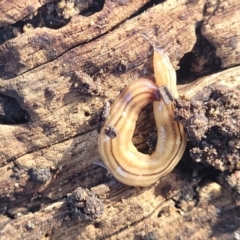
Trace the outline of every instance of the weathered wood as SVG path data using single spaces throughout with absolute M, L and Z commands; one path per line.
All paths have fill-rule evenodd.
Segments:
M 15 38 L 8 41 L 0 47 L 1 54 L 0 65 L 4 65 L 4 70 L 1 74 L 1 77 L 15 76 L 53 60 L 61 56 L 69 50 L 77 46 L 87 43 L 109 31 L 133 14 L 146 4 L 148 0 L 139 0 L 134 2 L 132 1 L 122 5 L 118 4 L 118 2 L 110 1 L 106 1 L 102 10 L 88 17 L 81 16 L 74 16 L 67 25 L 59 29 L 52 29 L 44 27 L 40 28 L 36 28 L 33 30 L 21 35 L 19 38 Z M 93 53 L 90 53 L 84 56 L 88 57 L 90 62 Z M 92 48 L 95 44 L 93 42 L 88 50 L 94 50 Z M 82 53 L 79 51 L 78 60 Z M 68 59 L 67 56 L 62 58 Z M 70 63 L 64 63 L 67 65 Z
M 240 30 L 238 22 L 240 7 L 237 0 L 209 4 L 206 0 L 192 1 L 166 1 L 153 6 L 147 4 L 146 9 L 133 17 L 149 0 L 127 1 L 114 1 L 106 0 L 102 10 L 88 17 L 74 16 L 66 26 L 58 29 L 36 28 L 7 41 L 0 46 L 0 95 L 14 98 L 29 115 L 29 123 L 19 124 L 0 124 L 0 194 L 1 210 L 14 219 L 0 217 L 1 239 L 126 239 L 174 239 L 178 236 L 182 239 L 209 239 L 213 237 L 220 239 L 233 239 L 234 233 L 240 227 L 237 221 L 239 215 L 232 213 L 240 210 L 231 201 L 229 191 L 218 185 L 207 185 L 194 193 L 200 196 L 200 204 L 194 207 L 195 201 L 184 202 L 177 208 L 177 204 L 185 193 L 190 195 L 193 187 L 186 170 L 179 168 L 149 188 L 136 189 L 113 183 L 106 176 L 106 170 L 93 163 L 99 160 L 97 141 L 98 116 L 105 100 L 113 99 L 130 81 L 141 76 L 152 75 L 152 47 L 145 37 L 168 52 L 173 64 L 176 69 L 180 59 L 187 53 L 191 51 L 196 41 L 196 26 L 202 21 L 201 32 L 216 49 L 217 55 L 221 59 L 223 68 L 234 66 L 240 64 L 239 43 Z M 63 198 L 77 187 L 91 188 L 102 183 L 110 185 L 109 190 L 103 198 L 105 210 L 100 218 L 92 222 L 74 221 L 62 221 L 67 210 L 66 203 Z M 227 70 L 201 79 L 196 82 L 179 87 L 180 95 L 189 99 L 210 82 L 221 82 L 229 86 L 239 86 L 240 67 L 233 67 Z M 30 1 L 34 8 L 30 9 L 28 1 L 14 18 L 9 18 L 6 14 L 1 16 L 0 23 L 6 25 L 20 20 L 41 6 Z M 229 209 L 221 213 L 224 219 L 230 216 L 236 221 L 230 235 L 223 235 L 220 228 L 225 224 L 219 218 L 219 212 L 223 207 Z M 140 148 L 144 141 L 141 134 L 143 124 L 147 132 L 150 128 L 151 124 L 143 112 L 134 141 Z M 46 169 L 46 180 L 43 184 L 30 179 L 31 168 Z M 11 7 L 3 0 L 0 4 L 0 12 L 9 12 L 10 17 L 19 4 L 12 0 Z
M 240 11 L 238 2 L 233 0 L 228 1 L 209 1 L 206 5 L 203 21 L 204 20 L 203 27 L 202 25 L 201 31 L 203 35 L 216 49 L 217 56 L 221 58 L 222 66 L 225 68 L 239 64 L 240 60 L 239 54 L 240 48 L 240 43 L 239 45 L 240 37 L 240 30 L 238 22 L 239 15 Z
M 82 46 L 73 49 L 67 52 L 56 60 L 27 72 L 8 81 L 1 80 L 1 93 L 16 98 L 22 108 L 29 112 L 31 119 L 30 123 L 23 126 L 1 126 L 4 133 L 1 153 L 4 160 L 14 158 L 37 148 L 42 148 L 75 136 L 77 134 L 81 134 L 94 128 L 89 124 L 89 120 L 97 113 L 102 104 L 103 95 L 107 95 L 110 98 L 115 97 L 118 91 L 122 89 L 130 80 L 139 76 L 137 69 L 143 62 L 148 65 L 145 66 L 145 70 L 149 69 L 151 57 L 149 50 L 150 48 L 149 43 L 141 35 L 146 35 L 165 49 L 170 55 L 175 66 L 184 53 L 190 51 L 195 41 L 195 27 L 196 21 L 200 20 L 201 4 L 192 6 L 192 15 L 186 20 L 176 22 L 172 21 L 182 13 L 185 13 L 191 6 L 185 5 L 179 1 L 179 6 L 170 5 L 166 4 L 157 6 L 143 13 L 140 18 L 138 17 L 126 22 L 121 28 L 115 30 L 97 40 Z M 84 84 L 86 74 L 89 79 L 92 83 L 90 87 L 96 90 L 89 93 L 90 92 L 79 92 L 81 85 Z M 16 135 L 22 136 L 21 142 L 16 139 Z M 28 139 L 28 144 L 22 144 L 24 139 Z M 12 150 L 7 152 L 4 145 Z M 155 22 L 161 22 L 160 28 Z M 6 132 L 8 137 L 4 137 Z
M 41 0 L 43 1 L 31 0 L 22 1 L 20 0 L 10 1 L 6 0 L 2 0 L 0 3 L 0 27 L 5 26 L 9 24 L 13 24 L 20 20 L 21 20 L 31 14 L 34 14 L 35 11 L 43 5 L 47 3 L 54 1 L 52 0 Z

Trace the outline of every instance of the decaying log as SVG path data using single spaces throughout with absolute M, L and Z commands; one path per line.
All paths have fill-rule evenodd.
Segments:
M 52 1 L 24 1 L 0 1 L 0 71 L 0 209 L 2 214 L 0 218 L 0 239 L 179 239 L 238 239 L 240 234 L 240 211 L 237 205 L 240 193 L 234 190 L 239 184 L 238 168 L 231 170 L 231 175 L 221 176 L 225 179 L 234 174 L 237 183 L 230 189 L 225 180 L 221 182 L 217 176 L 209 176 L 213 170 L 193 162 L 188 153 L 190 145 L 178 167 L 171 173 L 152 186 L 144 188 L 136 188 L 124 186 L 105 174 L 108 172 L 96 163 L 100 160 L 97 143 L 100 113 L 106 100 L 113 100 L 122 89 L 132 80 L 144 76 L 152 76 L 152 44 L 163 48 L 168 54 L 176 70 L 185 71 L 181 61 L 191 53 L 195 60 L 191 62 L 192 77 L 202 71 L 204 76 L 191 83 L 179 85 L 180 96 L 189 101 L 213 83 L 218 83 L 229 89 L 240 89 L 240 49 L 239 4 L 237 0 L 219 1 L 198 0 L 160 1 L 157 5 L 148 0 L 125 1 L 105 1 L 101 10 L 89 16 L 77 15 L 64 19 L 65 25 L 55 29 L 44 26 L 42 22 L 26 31 L 25 26 L 33 21 L 35 15 L 44 10 L 58 5 Z M 100 201 L 105 210 L 95 218 L 83 219 L 84 212 L 73 219 L 68 200 L 71 192 L 79 187 L 91 190 Z M 151 126 L 152 113 L 149 106 L 139 117 L 139 121 L 133 141 L 140 150 L 146 151 L 145 139 L 153 130 Z M 204 72 L 204 66 L 210 63 L 219 67 L 219 73 Z M 206 48 L 198 43 L 199 35 L 208 44 Z M 231 190 L 235 196 L 235 203 L 231 198 Z M 14 31 L 9 35 L 5 36 L 6 31 Z M 219 175 L 218 171 L 213 169 L 214 175 Z

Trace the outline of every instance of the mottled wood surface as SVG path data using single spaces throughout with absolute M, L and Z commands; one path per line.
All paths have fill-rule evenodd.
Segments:
M 210 82 L 221 81 L 229 86 L 239 86 L 240 66 L 240 33 L 239 20 L 240 6 L 237 0 L 227 1 L 209 1 L 205 0 L 193 1 L 184 0 L 174 1 L 169 0 L 154 4 L 146 0 L 126 1 L 114 1 L 106 0 L 102 10 L 90 16 L 75 16 L 70 19 L 69 23 L 59 29 L 35 28 L 6 41 L 0 45 L 0 96 L 16 100 L 20 107 L 28 113 L 29 122 L 22 124 L 0 124 L 0 209 L 3 214 L 0 217 L 0 239 L 192 239 L 231 239 L 240 234 L 240 209 L 232 203 L 230 191 L 217 183 L 213 183 L 211 178 L 197 187 L 192 181 L 192 174 L 186 167 L 186 159 L 170 174 L 152 186 L 138 189 L 124 186 L 115 182 L 106 175 L 107 170 L 93 163 L 100 159 L 97 146 L 98 116 L 106 100 L 113 100 L 120 91 L 132 80 L 141 76 L 152 75 L 152 46 L 143 35 L 168 53 L 175 68 L 179 68 L 178 64 L 185 54 L 191 52 L 197 40 L 196 29 L 200 27 L 200 33 L 216 50 L 216 54 L 222 64 L 222 72 L 206 76 L 197 82 L 179 87 L 181 96 L 189 99 Z M 102 197 L 105 210 L 100 217 L 93 221 L 71 220 L 63 217 L 67 211 L 65 197 L 78 187 L 93 188 L 102 184 L 107 185 L 106 193 Z M 16 1 L 0 1 L 0 26 L 7 26 L 25 18 L 50 1 Z M 50 176 L 42 185 L 31 180 L 28 171 L 33 168 L 49 170 Z M 134 140 L 140 145 L 144 140 L 137 134 Z M 149 127 L 147 116 L 142 115 L 142 121 Z M 180 201 L 183 195 L 189 196 L 188 201 Z M 193 197 L 197 194 L 199 198 L 198 205 Z M 101 195 L 101 190 L 95 189 L 96 194 Z

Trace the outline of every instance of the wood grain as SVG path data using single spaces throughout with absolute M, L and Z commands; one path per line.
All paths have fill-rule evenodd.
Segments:
M 179 87 L 180 94 L 188 100 L 211 82 L 225 81 L 228 86 L 238 86 L 240 73 L 239 30 L 238 22 L 240 6 L 237 0 L 222 1 L 207 12 L 207 0 L 192 1 L 163 1 L 155 5 L 146 0 L 126 1 L 114 1 L 106 0 L 102 10 L 88 17 L 74 16 L 67 25 L 56 30 L 45 27 L 34 29 L 9 40 L 0 45 L 0 96 L 14 98 L 23 110 L 29 113 L 29 122 L 22 124 L 0 124 L 0 211 L 6 214 L 0 216 L 0 239 L 132 239 L 175 239 L 180 236 L 184 239 L 233 239 L 235 234 L 239 229 L 239 210 L 231 201 L 230 192 L 222 187 L 216 187 L 222 198 L 214 197 L 208 201 L 203 199 L 204 204 L 195 206 L 195 200 L 186 201 L 180 208 L 177 204 L 183 195 L 192 194 L 192 176 L 180 166 L 174 171 L 151 187 L 140 189 L 131 188 L 112 182 L 106 175 L 105 169 L 93 164 L 100 159 L 97 146 L 98 116 L 106 100 L 113 100 L 131 80 L 152 74 L 152 46 L 142 35 L 146 36 L 150 41 L 161 47 L 168 53 L 173 65 L 177 70 L 180 59 L 192 50 L 197 39 L 196 28 L 200 26 L 202 34 L 216 48 L 216 52 L 222 63 L 223 71 L 202 78 L 196 82 Z M 109 190 L 103 198 L 105 209 L 101 217 L 91 222 L 63 220 L 67 209 L 65 197 L 77 187 L 91 188 L 103 184 L 110 185 Z M 1 14 L 0 24 L 12 24 L 34 11 L 47 2 L 28 1 L 19 9 L 19 1 L 11 1 L 11 6 L 5 1 L 1 1 L 0 8 L 3 13 L 9 12 L 13 18 Z M 30 179 L 29 171 L 33 168 L 40 169 L 49 169 L 50 177 L 46 182 L 41 184 Z M 230 215 L 234 222 L 230 231 L 223 226 Z M 149 130 L 148 119 L 143 115 L 144 124 Z M 141 145 L 143 138 L 133 139 Z M 218 212 L 225 208 L 220 219 Z M 35 7 L 29 11 L 29 2 Z M 204 183 L 200 188 L 206 187 Z

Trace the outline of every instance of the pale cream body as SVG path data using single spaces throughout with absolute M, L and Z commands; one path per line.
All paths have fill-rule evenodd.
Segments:
M 174 107 L 173 103 L 166 105 L 160 97 L 158 86 L 166 85 L 172 94 L 174 98 L 178 97 L 176 82 L 176 74 L 167 56 L 162 51 L 155 49 L 153 61 L 156 84 L 150 80 L 146 79 L 133 80 L 116 99 L 111 107 L 110 114 L 102 128 L 99 137 L 99 151 L 103 161 L 114 177 L 124 184 L 134 186 L 146 186 L 155 182 L 160 178 L 170 172 L 174 168 L 181 158 L 186 146 L 186 141 L 182 125 L 178 122 L 174 121 Z M 132 139 L 138 116 L 142 108 L 151 102 L 153 102 L 154 115 L 158 138 L 155 151 L 150 155 L 139 152 L 133 144 Z M 113 138 L 109 137 L 105 130 L 109 127 L 115 131 L 117 136 Z

